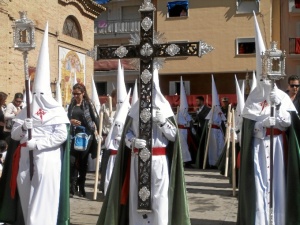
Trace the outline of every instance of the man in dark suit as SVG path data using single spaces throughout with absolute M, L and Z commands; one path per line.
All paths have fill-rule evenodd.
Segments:
M 297 113 L 292 113 L 292 120 L 294 124 L 294 127 L 296 131 L 300 132 L 300 118 L 299 120 L 300 112 L 300 94 L 299 90 L 300 86 L 300 80 L 299 76 L 295 75 L 291 75 L 288 79 L 288 88 L 287 93 L 292 101 L 297 111 Z
M 300 78 L 296 75 L 291 75 L 288 79 L 288 88 L 287 92 L 294 104 L 298 112 L 298 115 L 300 112 L 300 94 L 299 90 L 300 82 Z
M 193 154 L 192 155 L 192 160 L 193 162 L 198 161 L 200 168 L 202 168 L 202 165 L 205 147 L 205 142 L 206 138 L 201 136 L 204 135 L 207 127 L 206 122 L 206 117 L 210 111 L 211 108 L 205 105 L 203 96 L 197 96 L 196 99 L 195 115 L 194 120 L 194 133 L 193 131 L 195 143 L 198 147 L 198 151 L 197 155 Z M 198 158 L 197 160 L 196 157 L 200 157 L 200 162 Z
M 194 127 L 196 131 L 196 136 L 197 144 L 198 144 L 201 137 L 202 131 L 203 131 L 206 119 L 205 119 L 210 110 L 210 108 L 204 104 L 204 100 L 203 96 L 198 96 L 196 99 L 196 114 L 194 120 Z

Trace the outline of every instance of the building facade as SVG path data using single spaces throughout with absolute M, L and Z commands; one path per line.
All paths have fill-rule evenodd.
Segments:
M 47 20 L 49 25 L 49 44 L 51 83 L 59 82 L 63 93 L 63 99 L 65 102 L 69 100 L 70 96 L 68 84 L 72 80 L 72 76 L 77 72 L 77 80 L 86 84 L 88 90 L 91 90 L 91 83 L 94 60 L 85 54 L 94 46 L 94 20 L 101 12 L 105 11 L 105 7 L 98 4 L 91 0 L 62 0 L 40 1 L 36 0 L 30 4 L 25 0 L 12 1 L 6 0 L 0 0 L 0 22 L 1 20 L 0 45 L 0 60 L 1 64 L 0 71 L 1 77 L 0 90 L 8 94 L 8 102 L 12 99 L 15 93 L 24 91 L 24 64 L 22 52 L 18 51 L 13 48 L 13 33 L 12 26 L 15 20 L 20 19 L 19 11 L 26 11 L 28 19 L 32 20 L 35 26 L 35 40 L 36 46 L 34 50 L 29 51 L 28 58 L 29 72 L 34 83 L 34 74 L 42 38 Z
M 281 0 L 281 11 L 280 9 L 281 17 L 281 33 L 280 31 L 281 37 L 281 48 L 286 51 L 286 71 L 287 77 L 281 81 L 281 85 L 283 89 L 287 88 L 288 81 L 287 80 L 288 76 L 292 75 L 296 75 L 300 76 L 300 2 L 296 0 L 289 0 L 287 1 Z
M 157 31 L 164 34 L 165 41 L 168 42 L 176 41 L 185 42 L 203 41 L 214 48 L 213 51 L 201 57 L 187 57 L 169 58 L 165 60 L 164 66 L 160 71 L 160 83 L 163 94 L 168 95 L 173 95 L 179 92 L 179 84 L 181 75 L 186 84 L 187 94 L 195 95 L 211 93 L 211 74 L 213 74 L 215 79 L 216 85 L 219 93 L 224 93 L 231 94 L 235 93 L 234 74 L 241 80 L 245 79 L 247 72 L 251 78 L 252 70 L 255 70 L 255 34 L 253 12 L 255 12 L 262 32 L 266 47 L 270 47 L 270 40 L 277 40 L 280 44 L 280 0 L 267 1 L 251 0 L 232 0 L 226 1 L 222 0 L 206 1 L 190 0 L 184 1 L 162 0 L 154 0 L 153 2 L 156 7 L 155 18 L 156 18 L 155 25 Z M 130 33 L 135 33 L 139 31 L 138 24 L 138 14 L 133 10 L 137 10 L 143 1 L 141 0 L 131 0 L 115 1 L 113 0 L 104 5 L 109 10 L 97 18 L 95 25 L 95 43 L 101 45 L 114 45 L 129 44 Z M 110 86 L 110 82 L 116 79 L 116 71 L 111 70 L 109 71 L 95 71 L 95 80 L 105 85 Z M 135 71 L 125 71 L 125 78 L 126 82 L 133 83 L 139 74 Z

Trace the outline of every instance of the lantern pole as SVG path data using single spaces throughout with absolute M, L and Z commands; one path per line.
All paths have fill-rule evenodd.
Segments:
M 285 51 L 277 50 L 277 43 L 273 41 L 271 44 L 271 48 L 262 53 L 262 76 L 270 80 L 271 82 L 271 90 L 274 91 L 275 85 L 275 81 L 281 79 L 285 77 L 285 56 L 286 58 Z M 269 205 L 269 224 L 272 225 L 274 224 L 273 201 L 273 172 L 274 164 L 273 160 L 274 154 L 274 124 L 270 128 L 270 182 Z M 271 104 L 270 117 L 275 117 L 275 102 L 272 101 Z
M 25 80 L 25 90 L 26 102 L 29 103 L 26 108 L 27 110 L 27 118 L 31 118 L 30 107 L 30 99 L 29 92 L 30 94 L 29 85 L 30 79 L 29 75 L 28 64 L 28 52 L 33 49 L 35 48 L 34 34 L 35 32 L 34 25 L 32 21 L 27 18 L 27 12 L 25 11 L 21 11 L 20 13 L 19 11 L 20 17 L 20 19 L 15 21 L 16 22 L 12 25 L 13 31 L 14 49 L 21 51 L 23 55 L 24 64 Z M 32 180 L 33 174 L 33 151 L 31 150 L 29 151 L 30 173 L 30 180 Z M 32 133 L 31 129 L 28 129 L 28 139 L 29 141 L 32 137 Z

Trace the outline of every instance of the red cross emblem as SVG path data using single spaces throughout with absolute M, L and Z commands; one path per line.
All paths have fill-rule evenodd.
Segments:
M 261 112 L 260 113 L 264 110 L 264 108 L 268 106 L 268 104 L 266 100 L 262 101 L 264 102 L 259 103 L 262 108 Z
M 44 115 L 47 113 L 40 108 L 36 113 L 36 115 L 40 116 L 41 120 L 42 120 L 43 115 Z

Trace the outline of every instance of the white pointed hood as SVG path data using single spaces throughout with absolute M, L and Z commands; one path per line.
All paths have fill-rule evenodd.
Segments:
M 211 123 L 218 125 L 222 124 L 221 123 L 221 121 L 226 121 L 225 115 L 223 113 L 221 109 L 219 98 L 215 83 L 213 75 L 212 76 L 212 107 L 210 111 L 206 117 L 206 119 L 209 119 Z
M 239 128 L 241 128 L 242 114 L 245 103 L 244 100 L 244 95 L 242 91 L 240 89 L 237 78 L 236 79 L 236 75 L 235 77 L 236 93 L 237 98 L 237 102 L 235 114 L 235 126 Z M 242 87 L 243 89 L 243 84 Z
M 118 66 L 117 83 L 117 106 L 120 107 L 120 106 L 124 101 L 127 95 L 125 83 L 124 78 L 124 69 L 122 68 L 120 60 L 118 60 Z
M 180 88 L 180 102 L 179 115 L 177 115 L 177 118 L 178 124 L 182 124 L 183 125 L 190 121 L 192 119 L 188 112 L 188 104 L 187 100 L 186 93 L 183 81 L 181 75 Z
M 244 101 L 244 81 L 242 84 L 241 90 L 240 88 L 237 79 L 235 75 L 236 94 L 237 98 L 237 103 L 235 113 L 235 128 L 236 132 L 237 130 L 241 131 L 237 134 L 239 144 L 241 144 L 241 139 L 242 127 L 243 119 L 242 114 L 245 102 Z
M 257 79 L 255 73 L 255 71 L 253 71 L 252 78 L 252 83 L 250 91 L 251 92 L 256 88 L 257 84 Z
M 157 109 L 161 110 L 161 111 L 165 117 L 166 118 L 173 116 L 174 116 L 174 114 L 171 107 L 169 103 L 162 94 L 160 90 L 159 81 L 158 70 L 156 69 L 154 69 L 153 74 L 153 84 L 152 89 L 153 87 L 152 93 L 153 97 L 152 98 L 153 109 Z M 129 116 L 133 118 L 137 118 L 139 115 L 139 101 L 137 101 L 132 107 L 129 113 Z
M 136 103 L 138 100 L 138 92 L 137 88 L 138 90 L 137 84 L 137 80 L 135 80 L 135 85 L 134 86 L 132 98 L 131 103 L 131 105 L 135 105 L 133 104 Z
M 52 96 L 50 84 L 50 62 L 49 58 L 48 37 L 48 24 L 47 22 L 41 46 L 37 64 L 36 71 L 32 93 L 31 116 L 33 119 L 35 127 L 46 125 L 52 125 L 56 124 L 69 123 L 69 120 L 63 108 Z M 18 114 L 18 118 L 22 119 L 27 117 L 26 114 L 26 110 L 22 110 L 21 114 Z
M 117 137 L 121 137 L 123 130 L 126 118 L 128 114 L 130 108 L 130 104 L 129 99 L 130 99 L 131 89 L 130 89 L 121 106 L 115 118 L 111 128 L 109 132 L 105 141 L 105 145 L 107 149 L 110 149 L 117 150 L 119 146 L 119 142 L 114 141 L 115 138 Z
M 91 99 L 96 109 L 96 112 L 99 113 L 101 106 L 99 99 L 99 98 L 96 87 L 93 77 L 93 74 L 92 76 L 92 90 Z
M 269 97 L 271 90 L 271 82 L 268 80 L 262 77 L 262 65 L 261 54 L 266 51 L 265 46 L 260 30 L 255 13 L 253 11 L 254 17 L 255 32 L 256 54 L 256 78 L 257 84 L 255 88 L 250 93 L 246 101 L 245 106 L 243 112 L 243 117 L 257 121 L 259 121 L 266 117 L 263 112 L 262 114 L 262 110 L 266 110 L 266 106 L 270 106 L 270 101 Z M 275 87 L 277 90 L 277 94 L 282 104 L 283 108 L 289 111 L 294 111 L 295 107 L 287 94 L 276 87 L 275 83 Z

